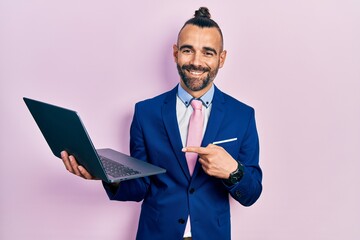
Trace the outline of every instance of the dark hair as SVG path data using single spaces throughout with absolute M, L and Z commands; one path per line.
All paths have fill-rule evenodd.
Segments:
M 219 26 L 215 21 L 211 19 L 211 15 L 208 8 L 204 7 L 200 7 L 199 9 L 195 11 L 194 17 L 186 21 L 179 33 L 180 35 L 181 30 L 187 25 L 189 24 L 197 26 L 201 28 L 217 28 L 221 36 L 222 46 L 223 44 L 223 35 L 221 30 Z

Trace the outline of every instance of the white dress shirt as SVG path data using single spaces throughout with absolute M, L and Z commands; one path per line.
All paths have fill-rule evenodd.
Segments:
M 185 147 L 187 138 L 189 122 L 193 109 L 190 104 L 194 98 L 182 88 L 180 84 L 178 86 L 178 91 L 176 103 L 176 109 L 177 119 L 181 137 L 183 147 Z M 210 114 L 212 105 L 212 101 L 214 93 L 214 84 L 203 96 L 201 96 L 199 100 L 203 101 L 202 110 L 206 113 L 204 114 L 203 135 L 204 135 Z M 184 233 L 184 237 L 191 237 L 190 215 L 188 217 L 186 228 Z

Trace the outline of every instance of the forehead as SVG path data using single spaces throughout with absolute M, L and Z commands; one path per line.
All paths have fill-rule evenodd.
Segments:
M 195 47 L 193 48 L 197 48 L 210 47 L 219 50 L 221 49 L 221 36 L 218 30 L 214 27 L 208 28 L 206 27 L 202 28 L 194 25 L 188 24 L 183 28 L 179 34 L 178 41 L 179 48 L 180 47 L 184 45 L 189 45 Z

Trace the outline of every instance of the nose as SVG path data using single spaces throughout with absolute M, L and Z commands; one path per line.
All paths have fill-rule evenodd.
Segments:
M 192 65 L 197 66 L 202 66 L 202 57 L 201 53 L 197 52 L 195 52 L 192 56 L 192 58 L 190 62 Z

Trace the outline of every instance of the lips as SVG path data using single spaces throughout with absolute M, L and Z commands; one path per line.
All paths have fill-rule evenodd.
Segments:
M 189 65 L 185 65 L 181 67 L 183 68 L 182 69 L 186 71 L 190 74 L 194 76 L 200 76 L 206 72 L 208 72 L 211 70 L 208 68 L 199 66 Z
M 192 65 L 184 65 L 183 64 L 182 69 L 185 70 L 192 72 L 196 72 L 194 73 L 199 72 L 207 72 L 211 70 L 207 67 L 198 66 Z
M 205 72 L 203 71 L 192 71 L 186 70 L 192 75 L 199 76 L 203 74 Z

